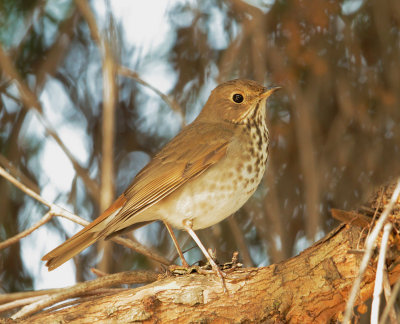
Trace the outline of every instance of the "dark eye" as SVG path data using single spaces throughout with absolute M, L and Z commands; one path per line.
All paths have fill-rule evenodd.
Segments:
M 236 103 L 240 103 L 243 102 L 244 98 L 243 95 L 236 93 L 237 94 L 233 94 L 232 100 Z

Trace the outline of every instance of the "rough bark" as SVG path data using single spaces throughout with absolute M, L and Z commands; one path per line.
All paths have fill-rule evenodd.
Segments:
M 281 263 L 262 268 L 253 268 L 239 269 L 227 275 L 226 283 L 229 293 L 224 295 L 219 279 L 213 275 L 192 274 L 180 277 L 168 277 L 143 287 L 123 291 L 116 294 L 89 300 L 67 308 L 57 310 L 53 312 L 46 311 L 20 322 L 23 323 L 65 322 L 74 323 L 99 323 L 112 321 L 154 323 L 220 322 L 307 323 L 326 323 L 344 310 L 347 297 L 357 272 L 362 253 L 350 252 L 359 248 L 360 239 L 363 234 L 360 227 L 348 225 L 341 225 L 325 237 L 298 255 Z M 361 303 L 372 295 L 376 264 L 372 261 L 364 277 L 357 304 Z M 399 258 L 389 261 L 389 276 L 391 284 L 400 277 Z M 395 245 L 391 246 L 393 255 L 398 255 Z
M 215 274 L 207 275 L 195 273 L 182 276 L 166 276 L 150 284 L 138 288 L 113 291 L 108 289 L 70 301 L 18 321 L 22 323 L 95 323 L 124 322 L 163 323 L 210 323 L 325 323 L 338 318 L 345 307 L 354 280 L 357 276 L 363 252 L 364 243 L 372 217 L 376 218 L 387 204 L 393 191 L 394 186 L 387 186 L 385 190 L 381 190 L 374 195 L 368 204 L 361 207 L 358 212 L 332 211 L 334 217 L 345 222 L 300 254 L 280 263 L 261 268 L 249 268 L 237 269 L 227 274 L 226 283 L 228 293 L 223 293 L 221 282 Z M 389 217 L 394 229 L 390 237 L 386 258 L 389 280 L 392 285 L 400 276 L 400 223 L 400 198 Z M 379 244 L 377 244 L 376 251 L 370 261 L 363 278 L 355 305 L 360 305 L 359 310 L 365 309 L 363 302 L 371 297 L 373 292 Z M 76 290 L 88 291 L 82 287 L 86 284 L 97 289 L 115 284 L 113 277 L 118 277 L 121 282 L 144 282 L 155 279 L 146 273 L 140 274 L 122 273 L 80 285 Z

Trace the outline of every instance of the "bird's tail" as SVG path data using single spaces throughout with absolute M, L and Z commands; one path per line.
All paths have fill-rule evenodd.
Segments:
M 88 247 L 102 237 L 99 233 L 103 230 L 108 223 L 122 208 L 126 201 L 125 197 L 122 194 L 114 203 L 95 220 L 62 244 L 45 255 L 41 260 L 46 261 L 46 265 L 50 271 L 55 269 Z
M 59 246 L 48 253 L 41 259 L 46 262 L 47 260 L 46 265 L 50 271 L 55 269 L 79 253 L 92 244 L 98 239 L 95 232 L 89 231 L 84 228 L 83 230 L 72 237 Z

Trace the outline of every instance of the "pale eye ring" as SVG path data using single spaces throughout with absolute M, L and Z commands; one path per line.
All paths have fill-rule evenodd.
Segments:
M 243 95 L 239 93 L 235 93 L 234 95 L 233 93 L 232 100 L 236 103 L 242 103 L 244 99 Z

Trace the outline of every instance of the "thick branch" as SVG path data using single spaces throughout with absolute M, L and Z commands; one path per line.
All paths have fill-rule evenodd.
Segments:
M 321 240 L 297 256 L 286 261 L 263 268 L 253 268 L 241 269 L 229 274 L 226 281 L 229 295 L 223 294 L 220 282 L 216 276 L 208 276 L 193 274 L 181 277 L 172 277 L 161 280 L 147 286 L 120 292 L 111 296 L 100 297 L 94 302 L 90 300 L 69 308 L 58 310 L 52 313 L 41 313 L 26 320 L 27 323 L 37 323 L 63 321 L 86 323 L 112 320 L 122 322 L 130 321 L 169 322 L 179 323 L 200 321 L 205 318 L 209 321 L 234 322 L 248 321 L 253 322 L 277 322 L 306 323 L 310 322 L 325 323 L 345 309 L 347 297 L 357 274 L 362 254 L 352 253 L 350 251 L 357 249 L 362 228 L 347 225 L 341 225 Z M 370 263 L 363 278 L 356 304 L 360 304 L 371 296 L 373 291 L 376 265 L 375 261 Z M 393 260 L 389 266 L 389 276 L 391 284 L 400 277 L 399 260 Z

